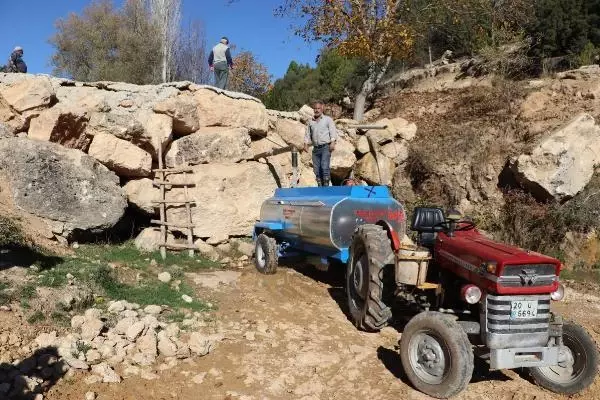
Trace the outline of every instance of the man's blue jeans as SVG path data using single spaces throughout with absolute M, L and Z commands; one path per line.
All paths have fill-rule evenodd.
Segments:
M 331 155 L 328 143 L 321 147 L 313 147 L 312 157 L 313 167 L 317 182 L 319 186 L 328 185 L 330 180 L 330 159 Z

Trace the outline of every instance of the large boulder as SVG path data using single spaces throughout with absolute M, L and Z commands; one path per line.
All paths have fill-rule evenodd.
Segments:
M 337 138 L 335 150 L 331 154 L 330 166 L 332 176 L 343 178 L 347 177 L 356 162 L 356 157 L 354 153 L 355 148 L 352 144 L 342 138 Z
M 194 236 L 204 238 L 249 235 L 256 220 L 259 216 L 260 208 L 264 200 L 272 195 L 277 184 L 267 165 L 254 162 L 247 162 L 237 164 L 203 164 L 192 167 L 193 172 L 184 177 L 180 175 L 172 175 L 168 178 L 174 182 L 183 181 L 192 182 L 196 185 L 188 189 L 190 199 L 198 201 L 192 208 L 192 219 L 194 227 Z M 167 209 L 167 221 L 173 223 L 188 224 L 187 213 L 184 207 Z M 180 187 L 173 187 L 166 195 L 167 200 L 181 201 L 185 199 L 184 190 Z
M 275 131 L 284 141 L 286 144 L 294 146 L 298 149 L 301 149 L 304 145 L 304 138 L 306 130 L 306 126 L 302 123 L 298 121 L 291 119 L 283 118 L 279 118 L 276 123 Z
M 192 134 L 176 140 L 172 144 L 164 159 L 168 167 L 173 167 L 185 165 L 194 165 L 207 163 L 236 162 L 253 158 L 253 154 L 251 146 L 251 139 L 246 128 L 205 127 Z
M 385 156 L 393 160 L 396 164 L 400 164 L 404 163 L 407 159 L 409 155 L 409 151 L 408 147 L 404 141 L 395 141 L 386 144 L 380 148 L 381 153 Z
M 533 194 L 540 199 L 548 199 L 553 198 L 559 201 L 565 201 L 579 193 L 591 179 L 596 165 L 600 162 L 600 128 L 595 122 L 594 118 L 588 114 L 581 114 L 570 121 L 562 127 L 546 136 L 529 154 L 523 154 L 514 159 L 511 166 L 517 180 Z
M 265 106 L 258 99 L 239 93 L 234 93 L 225 91 L 221 91 L 215 88 L 207 86 L 202 86 L 197 88 L 194 94 L 194 98 L 197 104 L 197 113 L 199 120 L 201 126 L 219 126 L 244 127 L 248 129 L 251 134 L 263 136 L 266 135 L 268 128 L 268 118 Z
M 14 136 L 13 129 L 9 125 L 5 123 L 0 121 L 0 138 L 9 138 Z
M 0 123 L 3 123 L 6 129 L 12 134 L 14 134 L 20 131 L 24 131 L 26 129 L 26 125 L 24 119 L 10 107 L 10 106 L 0 95 Z
M 114 226 L 122 217 L 127 206 L 126 198 L 119 184 L 119 178 L 112 172 L 93 158 L 78 150 L 65 148 L 57 144 L 20 138 L 0 139 L 0 171 L 16 206 L 26 212 L 50 220 L 54 226 L 62 225 L 63 235 L 67 236 L 74 231 L 101 231 Z
M 167 99 L 154 105 L 153 110 L 157 113 L 169 115 L 173 120 L 173 132 L 179 135 L 186 135 L 194 132 L 199 129 L 199 121 L 196 102 L 192 96 L 180 94 L 180 95 L 173 97 Z
M 150 154 L 129 142 L 118 138 L 109 134 L 96 134 L 88 150 L 88 154 L 95 158 L 120 176 L 127 177 L 145 177 L 150 175 L 152 168 L 152 158 Z
M 82 108 L 72 108 L 64 109 L 60 107 L 54 107 L 40 113 L 40 115 L 31 120 L 28 135 L 30 139 L 49 141 L 58 143 L 66 147 L 79 149 L 86 152 L 91 142 L 92 138 L 85 133 L 85 129 L 89 120 L 89 116 L 86 110 Z
M 28 79 L 20 80 L 13 83 L 0 85 L 0 96 L 15 110 L 20 113 L 33 110 L 39 110 L 50 106 L 55 99 L 55 92 L 49 78 L 45 76 L 29 76 Z
M 394 161 L 378 153 L 376 158 L 372 153 L 368 153 L 359 160 L 356 166 L 356 174 L 370 184 L 375 185 L 391 185 L 394 169 Z
M 140 210 L 148 214 L 155 214 L 155 212 L 158 207 L 154 201 L 160 200 L 160 189 L 154 186 L 153 181 L 147 178 L 140 179 L 135 179 L 131 180 L 124 185 L 123 188 L 125 192 L 129 203 Z

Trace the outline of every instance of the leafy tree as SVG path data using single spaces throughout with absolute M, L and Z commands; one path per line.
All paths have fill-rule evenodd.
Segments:
M 81 16 L 73 13 L 64 19 L 59 19 L 56 23 L 57 32 L 49 41 L 56 49 L 51 61 L 56 74 L 83 81 L 96 81 L 100 80 L 123 81 L 139 84 L 156 83 L 155 67 L 160 61 L 160 43 L 157 25 L 153 24 L 140 0 L 127 0 L 122 10 L 116 10 L 110 0 L 102 0 L 94 2 L 84 9 Z
M 203 26 L 199 20 L 194 20 L 189 23 L 186 29 L 182 30 L 178 43 L 175 55 L 175 61 L 173 79 L 180 81 L 185 80 L 200 84 L 204 84 L 208 83 L 210 73 L 207 62 L 207 54 L 205 36 Z
M 252 53 L 248 51 L 244 51 L 233 58 L 234 69 L 230 72 L 229 90 L 242 92 L 257 97 L 262 97 L 268 91 L 270 84 L 270 75 L 266 67 L 257 60 Z
M 375 91 L 377 85 L 385 73 L 393 57 L 403 57 L 409 52 L 413 44 L 412 31 L 402 22 L 403 0 L 366 0 L 362 1 L 342 0 L 286 0 L 278 10 L 278 15 L 290 15 L 303 23 L 294 32 L 307 40 L 324 42 L 327 48 L 337 48 L 341 55 L 364 59 L 368 64 L 367 74 L 355 99 L 354 118 L 358 120 L 362 119 L 367 98 Z
M 176 52 L 177 43 L 179 39 L 181 15 L 181 0 L 146 0 L 147 7 L 150 12 L 153 21 L 158 29 L 161 52 L 161 81 L 165 82 L 173 80 L 174 74 L 174 59 Z

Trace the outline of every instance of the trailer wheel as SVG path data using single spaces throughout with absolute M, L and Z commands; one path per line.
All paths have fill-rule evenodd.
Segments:
M 559 365 L 550 367 L 534 367 L 529 369 L 530 375 L 536 384 L 556 393 L 571 395 L 579 392 L 590 386 L 598 373 L 598 364 L 600 360 L 598 349 L 594 341 L 582 326 L 572 323 L 565 323 L 563 326 L 563 341 L 564 345 L 559 352 Z
M 278 266 L 278 259 L 277 244 L 275 239 L 268 236 L 263 233 L 258 235 L 255 246 L 255 266 L 258 271 L 264 274 L 275 274 Z
M 455 320 L 439 312 L 422 312 L 410 320 L 402 333 L 400 343 L 400 352 L 402 365 L 407 376 L 415 388 L 430 396 L 437 398 L 448 398 L 457 394 L 466 388 L 472 377 L 474 365 L 472 346 L 464 330 Z
M 394 260 L 391 245 L 387 234 L 381 226 L 366 224 L 358 227 L 354 235 L 350 250 L 350 257 L 347 268 L 346 277 L 346 287 L 349 311 L 354 324 L 360 329 L 368 331 L 378 331 L 387 325 L 392 316 L 391 309 L 382 301 L 383 295 L 384 267 Z

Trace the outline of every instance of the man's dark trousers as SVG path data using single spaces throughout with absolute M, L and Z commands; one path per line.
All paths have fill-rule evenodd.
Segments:
M 331 152 L 330 154 L 329 144 L 323 144 L 325 145 L 315 146 L 314 145 L 312 155 L 313 169 L 315 174 L 318 186 L 329 186 L 330 178 L 330 162 Z

